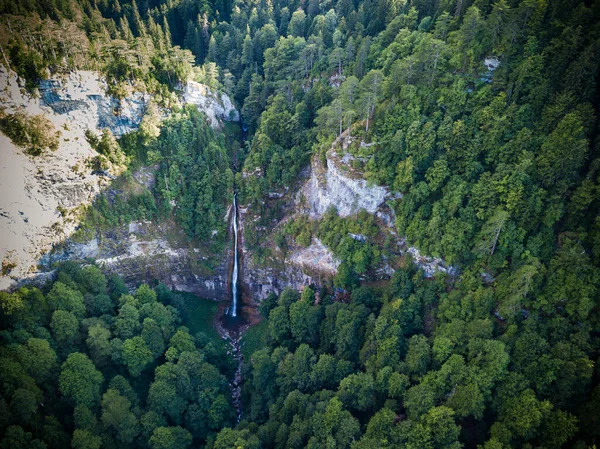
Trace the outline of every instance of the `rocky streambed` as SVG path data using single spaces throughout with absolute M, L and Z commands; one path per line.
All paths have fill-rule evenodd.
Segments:
M 233 405 L 236 410 L 236 423 L 239 423 L 242 417 L 243 410 L 241 398 L 242 392 L 242 385 L 243 381 L 242 374 L 244 359 L 241 349 L 241 342 L 242 334 L 236 334 L 228 337 L 228 341 L 231 347 L 229 353 L 233 358 L 236 363 L 236 368 L 234 376 L 229 385 L 230 387 Z

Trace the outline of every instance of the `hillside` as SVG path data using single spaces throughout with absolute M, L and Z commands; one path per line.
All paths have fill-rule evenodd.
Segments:
M 598 154 L 600 90 L 600 2 L 593 0 L 407 0 L 102 0 L 0 1 L 2 192 L 1 210 L 3 275 L 0 303 L 0 448 L 286 449 L 290 448 L 389 449 L 592 449 L 600 445 L 600 159 Z M 44 271 L 31 286 L 28 272 Z
M 42 256 L 50 251 L 52 247 L 70 237 L 79 225 L 87 206 L 100 194 L 111 186 L 113 179 L 122 174 L 132 160 L 119 150 L 109 149 L 109 154 L 89 139 L 89 131 L 101 137 L 103 130 L 110 131 L 107 140 L 116 146 L 114 139 L 143 127 L 159 126 L 161 115 L 169 115 L 169 109 L 159 112 L 152 94 L 137 92 L 122 101 L 107 94 L 107 84 L 98 72 L 75 71 L 67 75 L 44 81 L 39 88 L 40 97 L 36 98 L 25 92 L 15 73 L 3 70 L 1 83 L 5 88 L 1 98 L 5 114 L 24 113 L 25 117 L 40 116 L 47 119 L 58 136 L 56 148 L 39 156 L 27 155 L 27 148 L 19 147 L 4 137 L 2 157 L 2 212 L 3 239 L 0 243 L 0 258 L 3 264 L 1 283 L 3 289 L 12 284 L 11 277 L 18 280 L 28 274 L 35 275 L 45 260 Z M 227 94 L 215 96 L 208 87 L 189 80 L 181 97 L 182 104 L 192 104 L 206 114 L 212 126 L 220 127 L 223 120 L 240 120 Z M 100 252 L 84 253 L 78 259 L 100 258 Z

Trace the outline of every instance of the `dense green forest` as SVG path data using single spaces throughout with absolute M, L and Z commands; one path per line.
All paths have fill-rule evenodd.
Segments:
M 204 245 L 217 256 L 221 255 L 225 242 L 227 223 L 222 219 L 226 214 L 227 207 L 233 194 L 233 177 L 231 157 L 224 134 L 217 135 L 208 123 L 205 116 L 192 106 L 188 105 L 183 109 L 174 112 L 150 133 L 144 127 L 121 138 L 113 151 L 101 150 L 110 145 L 104 143 L 107 132 L 93 145 L 101 154 L 120 153 L 129 160 L 129 169 L 118 183 L 113 183 L 113 189 L 120 193 L 109 200 L 106 195 L 101 195 L 85 213 L 79 233 L 85 236 L 91 233 L 109 231 L 118 225 L 125 225 L 134 220 L 150 220 L 159 221 L 172 217 L 182 228 L 188 238 Z M 146 164 L 158 166 L 155 183 L 149 190 L 137 184 L 131 188 L 132 170 Z
M 179 111 L 162 123 L 159 133 L 145 128 L 118 142 L 125 154 L 141 163 L 160 163 L 157 189 L 145 198 L 139 213 L 154 217 L 172 213 L 190 237 L 207 240 L 209 230 L 218 229 L 233 185 L 260 220 L 246 227 L 247 243 L 258 253 L 283 211 L 276 200 L 265 201 L 269 194 L 294 192 L 312 156 L 323 158 L 336 138 L 350 136 L 373 145 L 351 145 L 349 150 L 368 180 L 404 195 L 388 204 L 395 211 L 395 231 L 424 253 L 441 258 L 459 269 L 457 277 L 439 274 L 428 280 L 407 257 L 388 281 L 375 283 L 370 274 L 386 256 L 386 242 L 377 241 L 377 224 L 366 212 L 342 219 L 332 210 L 317 222 L 298 216 L 275 237 L 282 250 L 290 243 L 306 247 L 318 236 L 342 262 L 332 285 L 268 297 L 261 305 L 263 347 L 244 363 L 243 418 L 238 425 L 225 388 L 231 369 L 221 347 L 205 335 L 189 336 L 176 294 L 142 285 L 132 297 L 114 277 L 107 280 L 94 268 L 63 267 L 55 284 L 2 295 L 0 426 L 4 435 L 0 447 L 277 448 L 592 448 L 600 443 L 600 225 L 598 131 L 600 48 L 600 4 L 592 0 L 311 0 L 307 1 L 249 0 L 97 0 L 0 0 L 2 58 L 34 88 L 48 69 L 61 72 L 81 67 L 103 71 L 112 94 L 125 97 L 133 85 L 151 91 L 161 107 L 169 107 L 181 82 L 191 76 L 231 95 L 239 106 L 249 136 L 235 158 L 243 171 L 233 174 L 233 155 L 193 110 Z M 120 210 L 99 209 L 95 223 L 112 214 L 116 224 L 131 207 L 123 204 Z M 348 237 L 350 232 L 365 235 L 364 243 Z
M 192 335 L 184 324 L 190 320 L 183 298 L 160 285 L 153 289 L 144 283 L 132 295 L 118 276 L 107 277 L 95 266 L 83 267 L 68 262 L 58 270 L 56 280 L 41 288 L 22 288 L 13 293 L 0 292 L 1 315 L 0 424 L 4 432 L 0 445 L 4 449 L 51 448 L 97 449 L 115 447 L 147 447 L 155 449 L 188 448 L 195 440 L 199 445 L 218 429 L 235 423 L 235 412 L 230 403 L 227 378 L 231 376 L 232 367 L 224 344 L 211 333 L 202 332 Z

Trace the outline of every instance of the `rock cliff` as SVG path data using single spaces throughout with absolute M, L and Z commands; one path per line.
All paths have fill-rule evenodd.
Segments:
M 318 157 L 314 157 L 311 164 L 311 175 L 309 179 L 300 191 L 309 208 L 309 216 L 313 219 L 318 219 L 331 207 L 335 207 L 340 217 L 346 217 L 354 214 L 363 208 L 373 215 L 384 203 L 388 199 L 401 197 L 390 195 L 387 188 L 382 186 L 370 185 L 366 180 L 362 178 L 362 174 L 353 169 L 348 163 L 353 158 L 348 154 L 343 152 L 341 158 L 337 151 L 332 150 L 327 153 L 325 168 Z
M 0 133 L 0 230 L 0 259 L 2 266 L 0 277 L 0 289 L 6 289 L 22 278 L 37 275 L 39 258 L 57 244 L 69 238 L 78 225 L 81 206 L 89 204 L 95 197 L 109 186 L 112 179 L 123 167 L 114 166 L 105 171 L 99 172 L 92 169 L 90 161 L 99 154 L 91 147 L 85 136 L 87 130 L 97 131 L 107 127 L 116 137 L 138 129 L 151 97 L 146 93 L 134 92 L 125 99 L 118 100 L 106 94 L 106 83 L 96 72 L 77 71 L 41 82 L 38 95 L 31 95 L 24 90 L 23 83 L 17 76 L 0 65 L 0 104 L 6 113 L 22 111 L 29 115 L 42 115 L 50 120 L 55 129 L 61 133 L 57 151 L 48 151 L 37 157 L 28 156 L 5 136 Z M 207 115 L 213 126 L 218 126 L 221 120 L 239 120 L 239 116 L 228 95 L 212 93 L 206 86 L 190 81 L 184 90 L 181 100 L 195 105 Z
M 300 290 L 312 284 L 323 285 L 329 281 L 336 273 L 339 263 L 333 254 L 316 238 L 314 243 L 307 248 L 295 248 L 289 256 L 267 264 L 258 264 L 253 260 L 251 252 L 245 249 L 244 254 L 246 255 L 242 272 L 242 279 L 246 294 L 257 300 L 261 300 L 267 297 L 270 293 L 279 294 L 284 289 L 288 287 L 293 289 Z
M 387 203 L 402 199 L 401 193 L 391 193 L 387 187 L 369 184 L 359 169 L 354 168 L 352 162 L 357 158 L 351 154 L 350 147 L 358 142 L 346 137 L 345 132 L 341 138 L 336 139 L 327 153 L 324 164 L 318 156 L 313 157 L 311 163 L 311 174 L 300 190 L 296 197 L 297 210 L 308 215 L 312 219 L 320 219 L 330 207 L 334 207 L 341 218 L 351 216 L 363 209 L 377 217 L 385 232 L 393 237 L 396 242 L 398 255 L 409 255 L 424 272 L 425 276 L 431 277 L 438 271 L 455 274 L 457 268 L 446 265 L 442 259 L 422 255 L 418 249 L 409 245 L 406 240 L 396 235 L 394 228 L 395 217 L 392 209 Z M 322 259 L 311 259 L 308 264 L 314 269 L 323 266 Z M 299 254 L 289 259 L 294 263 L 306 266 L 306 262 Z M 387 265 L 378 270 L 384 276 L 388 276 L 395 270 Z M 363 240 L 363 236 L 351 235 L 358 240 Z M 328 272 L 335 273 L 335 268 Z M 366 144 L 360 142 L 361 147 Z M 323 251 L 329 251 L 324 247 Z
M 193 104 L 201 111 L 205 113 L 209 119 L 213 127 L 217 127 L 223 120 L 228 121 L 240 121 L 240 116 L 232 101 L 228 95 L 224 93 L 213 92 L 208 86 L 189 80 L 184 89 L 183 97 L 183 101 L 188 104 Z
M 106 272 L 119 274 L 130 288 L 134 288 L 141 283 L 159 281 L 175 290 L 193 293 L 206 298 L 218 300 L 229 297 L 229 263 L 231 259 L 231 251 L 228 247 L 217 259 L 206 253 L 206 249 L 200 248 L 189 242 L 174 223 L 166 222 L 158 224 L 145 221 L 131 223 L 111 231 L 100 239 L 96 237 L 83 243 L 67 242 L 43 258 L 42 263 L 48 266 L 55 262 L 67 260 L 82 261 L 93 260 Z
M 353 167 L 354 156 L 350 153 L 351 140 L 344 137 L 335 140 L 323 163 L 317 154 L 312 159 L 310 169 L 296 194 L 288 192 L 273 192 L 265 199 L 266 205 L 284 209 L 283 218 L 272 223 L 268 230 L 261 229 L 266 236 L 261 244 L 263 256 L 257 257 L 257 249 L 250 250 L 243 239 L 244 266 L 242 279 L 248 294 L 257 299 L 263 299 L 270 293 L 280 293 L 284 288 L 289 287 L 300 290 L 311 284 L 322 285 L 328 283 L 337 272 L 340 262 L 316 236 L 308 247 L 292 246 L 285 255 L 274 243 L 275 233 L 289 219 L 304 215 L 313 220 L 319 220 L 330 207 L 335 207 L 340 217 L 349 217 L 364 209 L 369 213 L 375 215 L 383 236 L 390 236 L 396 243 L 395 256 L 409 256 L 423 271 L 425 276 L 430 277 L 439 271 L 454 274 L 455 268 L 446 265 L 443 260 L 423 255 L 397 234 L 394 229 L 395 218 L 391 204 L 403 197 L 400 193 L 391 193 L 387 187 L 370 184 L 360 170 Z M 259 217 L 248 208 L 240 208 L 242 227 L 254 226 Z M 376 268 L 376 276 L 382 279 L 389 278 L 395 270 L 386 260 L 381 266 Z M 366 236 L 350 234 L 353 239 L 366 241 Z M 259 169 L 244 176 L 261 176 Z
M 85 136 L 86 130 L 108 127 L 118 135 L 138 125 L 143 113 L 144 98 L 141 94 L 125 103 L 121 109 L 126 119 L 116 119 L 111 108 L 115 101 L 104 95 L 101 81 L 94 72 L 77 72 L 63 78 L 45 82 L 41 87 L 41 97 L 35 97 L 28 94 L 22 89 L 16 76 L 0 66 L 0 102 L 8 113 L 21 110 L 30 115 L 44 114 L 61 134 L 58 149 L 35 157 L 29 157 L 4 136 L 0 134 L 0 188 L 3 193 L 0 199 L 0 258 L 5 268 L 0 279 L 0 288 L 7 288 L 12 282 L 12 278 L 19 278 L 37 271 L 37 259 L 55 243 L 65 238 L 73 232 L 77 224 L 77 208 L 83 204 L 87 204 L 109 184 L 111 175 L 118 174 L 111 170 L 101 174 L 94 173 L 88 162 L 98 154 L 92 149 Z
M 4 192 L 0 199 L 0 259 L 3 263 L 3 275 L 0 279 L 0 290 L 10 287 L 16 280 L 38 275 L 40 267 L 48 269 L 53 262 L 63 260 L 95 260 L 108 271 L 119 273 L 131 287 L 140 282 L 158 280 L 173 288 L 215 299 L 227 298 L 230 293 L 229 279 L 231 248 L 216 257 L 180 237 L 173 223 L 133 223 L 84 242 L 74 242 L 69 237 L 77 227 L 79 206 L 88 204 L 109 186 L 119 167 L 100 173 L 92 171 L 88 161 L 98 155 L 85 138 L 85 131 L 108 128 L 116 137 L 138 129 L 151 96 L 140 92 L 120 101 L 106 95 L 106 85 L 97 73 L 80 71 L 40 83 L 39 98 L 25 93 L 15 75 L 0 67 L 0 101 L 7 112 L 22 110 L 29 114 L 44 114 L 61 133 L 59 149 L 34 158 L 27 156 L 6 137 L 0 134 L 0 188 Z M 394 214 L 388 203 L 402 197 L 390 193 L 386 187 L 369 184 L 355 167 L 349 150 L 350 140 L 343 138 L 335 141 L 326 157 L 326 165 L 315 156 L 298 195 L 274 192 L 273 199 L 287 203 L 283 220 L 274 224 L 273 230 L 291 217 L 306 213 L 311 219 L 319 219 L 329 207 L 336 207 L 342 217 L 350 216 L 362 209 L 377 216 L 383 228 L 397 240 L 399 254 L 409 254 L 429 277 L 438 270 L 453 272 L 440 260 L 422 255 L 393 232 Z M 325 245 L 316 238 L 308 248 L 293 247 L 285 254 L 275 251 L 267 262 L 260 263 L 244 242 L 244 226 L 256 219 L 247 209 L 240 208 L 240 223 L 242 250 L 242 283 L 247 297 L 262 299 L 272 292 L 279 293 L 286 287 L 300 289 L 312 283 L 323 284 L 336 274 L 339 262 Z M 212 92 L 205 86 L 191 81 L 182 90 L 182 101 L 194 105 L 204 112 L 215 128 L 224 120 L 240 120 L 239 114 L 228 96 Z M 145 167 L 134 174 L 134 179 L 146 189 L 152 185 L 155 167 Z M 377 271 L 388 277 L 394 270 L 390 266 L 383 266 Z

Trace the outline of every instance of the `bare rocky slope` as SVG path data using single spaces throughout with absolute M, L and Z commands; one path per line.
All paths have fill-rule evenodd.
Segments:
M 364 173 L 352 167 L 353 157 L 349 150 L 350 144 L 364 145 L 346 137 L 345 132 L 341 138 L 335 140 L 326 155 L 325 165 L 318 155 L 314 155 L 304 181 L 296 194 L 289 192 L 274 192 L 269 196 L 280 199 L 280 204 L 286 211 L 282 220 L 273 226 L 262 246 L 271 248 L 272 256 L 257 264 L 253 252 L 244 245 L 244 260 L 243 281 L 252 297 L 262 299 L 270 293 L 278 293 L 287 286 L 298 289 L 311 284 L 321 284 L 331 279 L 337 272 L 340 262 L 318 238 L 314 237 L 308 247 L 293 246 L 287 254 L 283 255 L 272 242 L 275 231 L 289 219 L 303 215 L 307 216 L 312 220 L 319 220 L 330 207 L 335 207 L 341 217 L 353 216 L 363 209 L 376 216 L 382 232 L 396 242 L 396 255 L 410 257 L 428 278 L 439 271 L 454 275 L 457 271 L 456 267 L 449 266 L 441 259 L 422 255 L 418 249 L 408 244 L 405 239 L 397 235 L 394 229 L 395 216 L 388 202 L 401 199 L 402 195 L 391 193 L 387 187 L 369 184 L 365 179 Z M 258 219 L 249 208 L 241 208 L 242 228 Z M 388 279 L 395 269 L 385 262 L 377 271 L 378 278 Z M 258 169 L 251 173 L 245 173 L 245 176 L 260 176 Z M 351 235 L 356 239 L 365 239 L 360 235 Z
M 5 268 L 0 284 L 0 288 L 7 288 L 14 279 L 36 272 L 38 258 L 55 243 L 69 236 L 77 225 L 76 215 L 79 207 L 92 201 L 110 182 L 110 177 L 117 174 L 118 166 L 101 175 L 93 173 L 87 162 L 97 155 L 85 138 L 86 129 L 96 130 L 107 126 L 117 136 L 138 126 L 141 120 L 146 99 L 144 95 L 139 94 L 123 103 L 122 116 L 116 117 L 111 112 L 114 101 L 104 95 L 104 85 L 94 72 L 75 72 L 64 78 L 45 82 L 40 87 L 41 97 L 33 97 L 23 90 L 16 76 L 0 67 L 0 101 L 6 112 L 11 113 L 20 110 L 30 115 L 44 114 L 61 134 L 58 149 L 35 157 L 30 157 L 3 135 L 0 135 L 0 188 L 2 192 L 0 199 L 0 257 Z
M 99 154 L 91 147 L 85 136 L 86 130 L 97 131 L 107 128 L 117 137 L 139 128 L 151 98 L 147 93 L 133 92 L 126 99 L 118 100 L 106 95 L 106 83 L 96 72 L 76 71 L 64 76 L 57 76 L 41 83 L 37 95 L 30 95 L 24 90 L 22 81 L 13 73 L 0 66 L 0 104 L 6 113 L 22 111 L 29 115 L 41 114 L 50 120 L 56 130 L 60 132 L 60 142 L 57 151 L 48 151 L 37 157 L 30 156 L 0 133 L 0 230 L 0 259 L 4 265 L 0 281 L 0 289 L 5 289 L 15 285 L 19 280 L 38 277 L 38 264 L 53 246 L 68 239 L 77 226 L 81 207 L 91 203 L 96 196 L 109 187 L 112 180 L 123 167 L 114 166 L 103 172 L 94 171 L 88 162 Z M 200 83 L 190 82 L 185 86 L 182 101 L 195 105 L 209 117 L 213 126 L 219 126 L 220 120 L 239 120 L 239 116 L 230 99 L 224 94 L 216 94 Z M 86 244 L 85 250 L 76 245 L 67 254 L 95 257 L 93 241 Z M 146 253 L 153 254 L 148 248 Z
M 392 194 L 386 186 L 373 185 L 366 181 L 363 172 L 352 167 L 352 162 L 355 158 L 349 150 L 351 145 L 365 146 L 364 142 L 358 142 L 344 133 L 341 137 L 335 140 L 331 148 L 326 154 L 326 164 L 324 165 L 317 156 L 313 157 L 311 164 L 311 175 L 300 191 L 297 198 L 297 204 L 304 205 L 305 212 L 312 219 L 319 219 L 331 207 L 335 207 L 341 217 L 351 216 L 363 209 L 377 217 L 385 232 L 393 236 L 397 246 L 397 253 L 402 254 L 408 254 L 427 277 L 438 271 L 452 274 L 456 272 L 456 268 L 449 266 L 441 259 L 422 255 L 418 249 L 408 244 L 405 239 L 397 235 L 394 229 L 395 216 L 388 202 L 401 199 L 402 195 L 398 193 Z M 394 271 L 388 267 L 383 267 L 383 271 L 389 273 Z M 354 239 L 363 239 L 365 236 L 353 235 Z

